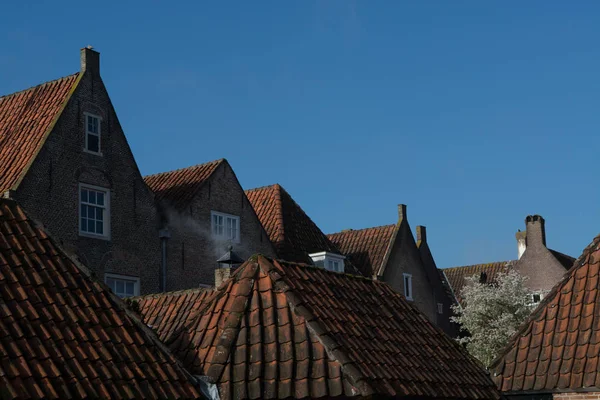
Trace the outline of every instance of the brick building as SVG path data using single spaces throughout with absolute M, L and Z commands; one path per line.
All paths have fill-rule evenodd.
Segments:
M 528 278 L 526 284 L 531 292 L 532 303 L 538 303 L 543 298 L 571 267 L 576 259 L 572 257 L 547 247 L 546 242 L 545 220 L 540 215 L 532 215 L 525 218 L 526 231 L 516 233 L 518 256 L 518 260 L 503 261 L 481 264 L 449 268 L 441 270 L 446 276 L 458 303 L 462 303 L 461 292 L 465 284 L 465 278 L 476 274 L 482 282 L 493 283 L 498 273 L 507 271 L 512 269 L 517 271 Z
M 500 390 L 510 399 L 600 399 L 600 322 L 598 318 L 600 314 L 600 296 L 599 289 L 600 267 L 600 237 L 598 235 L 573 264 L 572 268 L 563 276 L 511 339 L 509 343 L 490 367 L 492 377 Z
M 167 275 L 166 290 L 171 291 L 201 286 L 209 286 L 215 284 L 215 269 L 221 267 L 216 260 L 221 257 L 231 245 L 236 253 L 244 260 L 257 252 L 272 257 L 274 253 L 273 247 L 233 170 L 226 160 L 222 159 L 203 164 L 148 176 L 143 179 L 156 195 L 162 219 L 161 226 L 161 236 L 166 246 L 165 258 Z
M 0 194 L 17 200 L 37 220 L 41 221 L 50 232 L 117 293 L 123 296 L 158 291 L 161 253 L 158 231 L 159 218 L 152 193 L 143 181 L 100 74 L 100 54 L 89 47 L 81 51 L 81 69 L 78 73 L 0 98 Z
M 451 313 L 450 307 L 451 301 L 440 277 L 427 242 L 426 229 L 422 226 L 417 226 L 417 241 L 413 235 L 407 218 L 406 205 L 398 205 L 398 220 L 396 224 L 356 230 L 350 229 L 341 232 L 327 235 L 328 237 L 341 251 L 360 271 L 365 276 L 374 277 L 387 283 L 395 290 L 404 295 L 406 299 L 412 302 L 427 316 L 450 335 L 455 335 L 455 329 L 449 320 Z

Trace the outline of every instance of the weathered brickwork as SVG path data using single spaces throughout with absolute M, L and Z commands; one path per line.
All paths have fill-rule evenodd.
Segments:
M 271 243 L 229 164 L 223 161 L 197 193 L 186 211 L 178 211 L 163 204 L 162 211 L 167 221 L 171 237 L 168 242 L 167 291 L 197 287 L 201 285 L 214 285 L 215 277 L 215 269 L 219 267 L 216 260 L 226 252 L 230 243 L 215 241 L 211 234 L 211 210 L 240 217 L 240 243 L 231 243 L 235 252 L 244 260 L 257 253 L 272 257 L 274 253 Z
M 99 73 L 98 53 L 84 48 L 83 61 L 87 53 L 87 68 L 67 105 L 46 141 L 13 196 L 32 216 L 43 224 L 69 250 L 75 254 L 103 280 L 105 272 L 140 277 L 140 293 L 156 292 L 159 288 L 160 246 L 158 235 L 159 220 L 152 193 L 144 183 Z M 81 183 L 92 185 L 110 190 L 110 240 L 80 236 L 79 231 L 79 187 Z M 85 134 L 84 116 L 85 112 L 101 116 L 101 155 L 84 152 Z

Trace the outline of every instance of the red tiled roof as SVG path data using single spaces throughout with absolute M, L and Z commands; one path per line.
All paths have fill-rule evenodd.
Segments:
M 387 259 L 387 255 L 390 250 L 394 235 L 397 230 L 397 225 L 388 225 L 384 226 L 355 230 L 347 230 L 337 233 L 326 235 L 354 265 L 366 276 L 372 276 L 380 271 L 384 268 L 383 264 Z
M 299 262 L 308 263 L 312 262 L 308 254 L 325 251 L 338 254 L 342 254 L 338 248 L 334 245 L 293 199 L 283 187 L 278 184 L 245 191 L 247 196 L 275 248 L 278 258 Z
M 516 261 L 504 261 L 500 262 L 497 262 L 458 267 L 446 268 L 443 271 L 455 295 L 458 302 L 462 304 L 463 302 L 461 295 L 462 290 L 465 285 L 465 278 L 475 275 L 480 276 L 485 273 L 485 281 L 489 283 L 495 282 L 497 275 L 501 272 L 506 272 L 513 267 Z
M 144 178 L 145 182 L 155 194 L 159 200 L 165 200 L 175 207 L 185 207 L 191 202 L 197 192 L 221 164 L 227 160 L 222 159 L 185 168 L 146 176 Z
M 156 332 L 160 340 L 167 343 L 175 332 L 176 333 L 188 322 L 194 318 L 196 314 L 201 308 L 205 300 L 212 291 L 212 288 L 197 288 L 172 292 L 153 294 L 144 296 L 134 297 L 126 299 L 133 309 L 141 315 L 144 323 Z
M 244 399 L 255 398 L 272 399 L 371 396 L 378 398 L 382 396 L 432 398 L 498 399 L 499 395 L 486 371 L 459 345 L 447 336 L 385 283 L 330 271 L 320 268 L 270 260 L 260 255 L 244 263 L 233 276 L 205 300 L 202 311 L 171 343 L 171 347 L 193 374 L 206 376 L 219 385 L 222 399 Z
M 47 135 L 63 109 L 76 85 L 79 74 L 75 74 L 60 79 L 44 83 L 26 90 L 5 96 L 0 97 L 0 193 L 6 190 L 13 189 L 37 154 Z
M 532 392 L 600 391 L 600 375 L 598 369 L 600 358 L 600 323 L 598 317 L 600 313 L 599 273 L 600 267 L 600 235 L 587 248 L 561 281 L 551 291 L 513 337 L 508 345 L 490 367 L 494 374 L 494 379 L 498 387 L 505 392 Z
M 21 208 L 12 200 L 0 199 L 0 395 L 1 399 L 51 398 L 201 398 L 191 381 L 191 377 L 150 331 L 126 309 L 125 305 L 102 284 L 90 278 L 85 268 L 77 265 L 38 227 L 26 216 Z

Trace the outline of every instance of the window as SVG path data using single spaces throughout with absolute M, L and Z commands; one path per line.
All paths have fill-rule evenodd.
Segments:
M 344 261 L 345 257 L 341 255 L 324 251 L 322 252 L 309 254 L 314 264 L 319 267 L 324 268 L 331 271 L 338 272 L 344 272 Z
M 101 117 L 94 115 L 85 113 L 85 151 L 97 154 L 101 154 L 100 148 L 101 140 Z
M 543 297 L 541 293 L 534 293 L 530 295 L 529 299 L 530 303 L 529 305 L 537 305 L 541 301 Z
M 80 194 L 79 198 L 80 208 L 80 235 L 107 238 L 109 238 L 109 222 L 110 218 L 109 209 L 109 190 L 87 185 L 80 185 Z
M 437 303 L 437 310 L 438 314 L 443 314 L 443 303 Z
M 212 211 L 211 216 L 212 233 L 214 237 L 223 240 L 228 240 L 236 243 L 240 243 L 240 235 L 239 231 L 240 217 L 223 213 Z
M 118 296 L 122 298 L 135 296 L 139 296 L 139 278 L 135 277 L 125 276 L 114 274 L 107 273 L 105 276 L 105 282 L 110 289 Z
M 406 299 L 409 300 L 413 300 L 412 279 L 412 275 L 410 274 L 405 274 L 407 273 L 403 274 L 404 278 L 404 294 Z

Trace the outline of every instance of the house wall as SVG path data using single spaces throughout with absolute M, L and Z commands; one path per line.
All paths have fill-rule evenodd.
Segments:
M 229 164 L 225 161 L 216 170 L 198 192 L 189 208 L 181 212 L 163 204 L 162 209 L 171 237 L 168 242 L 168 252 L 167 290 L 177 290 L 207 285 L 214 285 L 215 277 L 215 269 L 219 266 L 215 261 L 227 251 L 229 243 L 214 240 L 211 235 L 211 210 L 240 216 L 240 243 L 232 243 L 233 249 L 241 258 L 246 259 L 257 252 L 273 258 L 275 254 L 270 241 Z
M 155 292 L 159 290 L 160 243 L 158 236 L 158 216 L 152 193 L 144 183 L 96 66 L 87 70 L 61 116 L 13 196 L 33 218 L 42 223 L 53 236 L 61 241 L 64 248 L 73 253 L 102 280 L 107 272 L 140 277 L 140 294 Z M 110 189 L 110 240 L 79 236 L 79 183 L 84 183 Z M 85 131 L 84 112 L 101 116 L 101 156 L 84 152 Z
M 557 393 L 553 394 L 553 399 L 567 400 L 571 400 L 600 399 L 600 392 L 591 392 L 587 393 Z
M 399 293 L 404 294 L 404 279 L 403 274 L 408 273 L 412 275 L 413 298 L 413 303 L 420 310 L 433 322 L 437 321 L 436 310 L 436 302 L 433 293 L 433 289 L 429 282 L 417 248 L 416 243 L 407 220 L 403 219 L 400 223 L 400 226 L 387 262 L 383 276 L 383 280 Z

